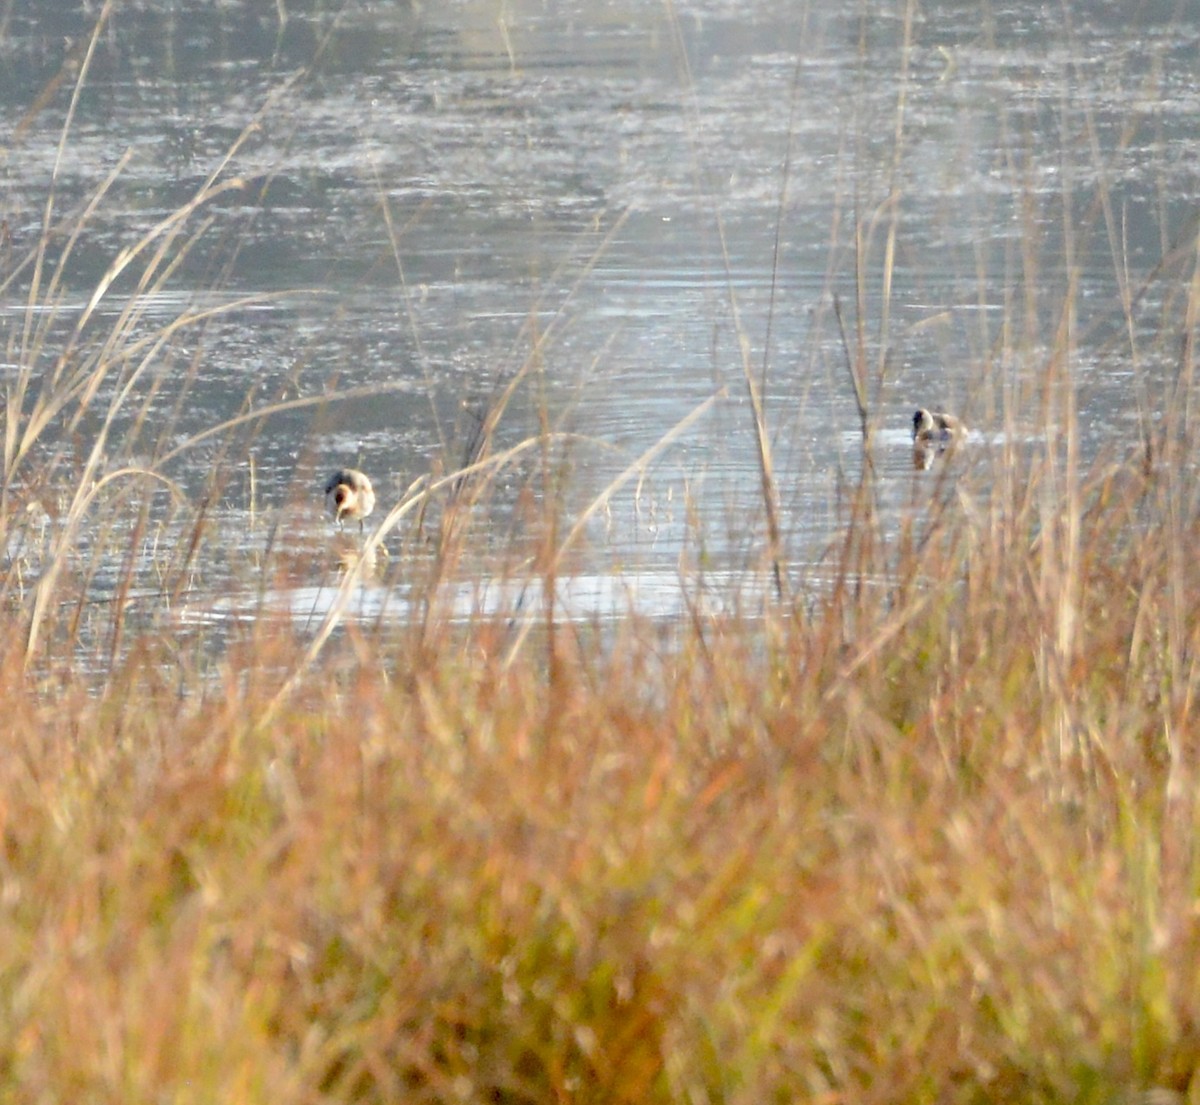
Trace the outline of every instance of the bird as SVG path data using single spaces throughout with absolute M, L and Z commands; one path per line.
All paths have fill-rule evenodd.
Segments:
M 932 412 L 925 408 L 918 408 L 913 416 L 913 441 L 919 445 L 947 445 L 966 436 L 966 427 L 956 416 L 942 412 Z
M 331 476 L 325 488 L 327 506 L 339 526 L 344 528 L 345 520 L 359 520 L 361 533 L 364 519 L 373 512 L 375 504 L 375 495 L 370 479 L 362 472 L 356 469 L 340 469 Z

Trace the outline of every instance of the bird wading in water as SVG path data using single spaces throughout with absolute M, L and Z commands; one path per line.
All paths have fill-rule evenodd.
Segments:
M 325 488 L 326 504 L 335 521 L 343 528 L 346 521 L 359 521 L 361 533 L 363 528 L 363 520 L 372 513 L 375 505 L 375 495 L 370 479 L 362 472 L 356 469 L 341 469 L 331 476 Z

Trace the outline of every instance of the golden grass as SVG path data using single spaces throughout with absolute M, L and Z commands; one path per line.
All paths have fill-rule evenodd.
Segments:
M 983 496 L 966 480 L 892 536 L 873 510 L 875 473 L 867 462 L 827 586 L 812 588 L 788 570 L 762 377 L 741 357 L 760 474 L 767 565 L 781 601 L 761 619 L 696 615 L 670 637 L 634 617 L 612 629 L 483 620 L 451 627 L 434 616 L 386 633 L 328 623 L 307 632 L 265 617 L 221 646 L 127 615 L 142 540 L 162 521 L 144 494 L 126 532 L 124 492 L 166 482 L 183 520 L 154 562 L 160 600 L 174 607 L 211 548 L 205 498 L 189 509 L 165 474 L 185 452 L 214 441 L 226 457 L 275 412 L 331 401 L 333 394 L 256 406 L 179 440 L 177 415 L 195 379 L 195 363 L 172 375 L 174 342 L 210 315 L 191 311 L 160 327 L 141 317 L 143 294 L 161 290 L 208 229 L 208 207 L 247 182 L 221 177 L 250 127 L 188 203 L 118 255 L 78 321 L 55 316 L 65 259 L 111 183 L 66 220 L 47 197 L 42 237 L 0 285 L 23 290 L 31 306 L 4 412 L 0 536 L 8 550 L 0 601 L 0 1099 L 16 1102 L 452 1103 L 911 1103 L 1200 1101 L 1200 896 L 1196 724 L 1200 516 L 1187 476 L 1195 431 L 1188 421 L 1200 276 L 1193 274 L 1178 372 L 1157 397 L 1135 355 L 1143 445 L 1137 459 L 1080 472 L 1072 380 L 1071 287 L 1044 372 L 1002 398 L 1006 430 L 1031 412 L 1047 443 L 1023 458 L 1009 439 Z M 485 414 L 463 468 L 417 482 L 384 522 L 377 541 L 439 499 L 441 541 L 428 557 L 430 588 L 457 577 L 495 473 L 519 453 L 541 451 L 545 542 L 530 559 L 551 589 L 587 519 L 670 442 L 673 430 L 574 518 L 559 518 L 554 449 L 568 435 L 545 416 L 541 437 L 501 450 L 492 437 L 515 389 L 538 372 L 549 331 L 530 330 L 529 355 Z M 890 198 L 854 237 L 858 305 L 852 342 L 841 336 L 867 457 L 887 382 L 888 315 L 900 207 Z M 1032 349 L 1041 333 L 1032 308 L 1006 313 L 999 363 L 1023 323 Z M 878 271 L 884 286 L 878 342 L 868 349 L 866 279 Z M 104 563 L 123 564 L 106 609 L 95 610 L 93 580 Z M 115 324 L 95 309 L 116 284 L 137 285 Z M 383 203 L 400 283 L 406 286 L 398 234 Z M 1122 283 L 1122 306 L 1132 334 L 1138 295 Z M 76 457 L 69 439 L 86 423 L 93 433 Z
M 222 661 L 223 678 L 180 693 L 170 660 L 146 637 L 97 695 L 70 680 L 47 695 L 11 655 L 0 685 L 6 712 L 0 755 L 0 1087 L 17 1101 L 451 1102 L 1128 1101 L 1153 1087 L 1195 1097 L 1200 993 L 1196 899 L 1195 605 L 1197 524 L 1172 513 L 1173 479 L 1117 467 L 1082 488 L 1072 636 L 1063 648 L 1058 552 L 1036 510 L 996 500 L 987 526 L 951 515 L 906 561 L 892 593 L 834 587 L 807 617 L 778 612 L 763 622 L 699 621 L 667 650 L 651 627 L 630 621 L 605 648 L 574 629 L 554 634 L 554 664 L 533 637 L 514 654 L 504 625 L 480 624 L 382 643 L 356 632 L 334 643 L 277 709 L 278 674 L 307 662 L 289 627 L 260 628 Z

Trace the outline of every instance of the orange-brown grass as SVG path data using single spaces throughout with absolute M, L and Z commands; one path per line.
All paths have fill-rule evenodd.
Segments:
M 5 713 L 0 760 L 0 1088 L 10 1101 L 452 1102 L 1057 1102 L 1196 1099 L 1200 988 L 1196 896 L 1195 614 L 1197 525 L 1180 520 L 1167 478 L 1119 468 L 1083 487 L 1071 578 L 1034 501 L 993 501 L 990 521 L 949 516 L 909 551 L 890 594 L 847 586 L 807 597 L 808 610 L 746 621 L 699 618 L 667 649 L 651 627 L 631 621 L 606 642 L 560 629 L 552 666 L 535 636 L 512 653 L 504 625 L 482 624 L 384 643 L 354 632 L 333 643 L 280 704 L 277 675 L 302 661 L 285 630 L 262 630 L 229 650 L 222 680 L 195 683 L 186 697 L 152 638 L 138 644 L 98 696 L 70 680 L 49 696 L 13 658 L 0 677 Z M 1071 634 L 1062 632 L 1064 595 L 1074 603 Z

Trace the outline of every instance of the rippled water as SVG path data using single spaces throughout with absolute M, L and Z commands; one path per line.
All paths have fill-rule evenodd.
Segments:
M 102 27 L 62 157 L 58 149 L 77 66 L 102 6 L 43 0 L 4 7 L 0 84 L 7 119 L 2 158 L 4 378 L 11 391 L 24 368 L 45 379 L 114 257 L 216 179 L 240 179 L 187 223 L 204 230 L 151 292 L 136 286 L 141 261 L 100 300 L 86 337 L 99 344 L 133 302 L 129 334 L 164 337 L 106 448 L 108 470 L 130 461 L 162 471 L 214 525 L 203 568 L 276 549 L 325 541 L 320 485 L 330 467 L 362 461 L 388 507 L 419 475 L 459 464 L 477 422 L 509 381 L 531 363 L 498 428 L 499 448 L 553 425 L 568 435 L 553 453 L 554 493 L 569 523 L 613 478 L 709 398 L 723 396 L 594 517 L 576 572 L 671 571 L 684 558 L 734 572 L 761 557 L 765 528 L 744 362 L 763 390 L 790 561 L 802 581 L 838 534 L 863 453 L 845 356 L 861 357 L 869 382 L 879 503 L 896 518 L 919 507 L 933 477 L 914 470 L 907 427 L 916 404 L 960 410 L 978 431 L 957 471 L 990 479 L 998 462 L 1045 445 L 1038 398 L 1068 303 L 1072 338 L 1065 369 L 1078 405 L 1085 460 L 1160 415 L 1177 373 L 1200 190 L 1200 14 L 1169 2 L 1139 5 L 1136 25 L 1116 2 L 810 5 L 782 1 L 355 3 L 115 3 Z M 537 452 L 501 475 L 488 509 L 496 551 L 520 531 L 521 488 L 546 493 Z M 50 272 L 88 200 L 102 190 L 48 298 L 45 274 L 29 311 L 32 268 L 17 265 L 36 248 L 53 198 Z M 68 474 L 98 435 L 103 410 L 93 406 L 72 426 L 69 408 L 40 446 Z M 366 388 L 372 396 L 287 410 L 193 445 L 193 434 L 260 405 Z M 15 497 L 31 478 L 29 464 L 9 476 Z M 1122 286 L 1136 306 L 1131 331 L 1122 308 Z M 216 312 L 173 331 L 182 312 Z M 33 342 L 30 319 L 45 319 L 45 341 Z

